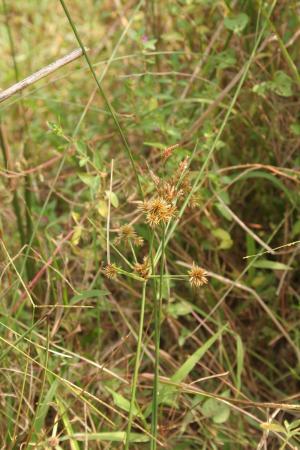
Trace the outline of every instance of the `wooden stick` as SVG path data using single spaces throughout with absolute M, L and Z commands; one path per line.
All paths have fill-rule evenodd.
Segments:
M 0 92 L 0 103 L 4 101 L 25 88 L 35 83 L 39 80 L 47 76 L 63 66 L 69 63 L 82 56 L 83 52 L 81 48 L 75 50 L 63 57 L 50 64 L 31 75 L 27 77 L 23 80 Z

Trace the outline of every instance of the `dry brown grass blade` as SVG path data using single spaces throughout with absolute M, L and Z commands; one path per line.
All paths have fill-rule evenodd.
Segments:
M 41 79 L 49 75 L 62 67 L 79 58 L 83 55 L 82 49 L 77 49 L 63 57 L 48 65 L 17 83 L 6 89 L 0 93 L 0 103 L 6 100 L 12 96 L 35 83 Z

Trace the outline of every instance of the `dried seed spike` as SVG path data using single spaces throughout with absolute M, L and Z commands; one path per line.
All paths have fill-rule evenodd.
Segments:
M 164 161 L 165 162 L 172 154 L 174 149 L 180 146 L 178 145 L 180 144 L 175 144 L 175 145 L 165 148 L 163 152 L 162 157 Z

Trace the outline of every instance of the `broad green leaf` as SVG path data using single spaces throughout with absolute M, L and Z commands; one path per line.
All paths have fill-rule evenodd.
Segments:
M 101 216 L 105 218 L 106 218 L 108 213 L 108 209 L 107 202 L 104 200 L 100 200 L 98 204 L 98 211 Z
M 218 228 L 214 230 L 213 229 L 212 233 L 215 237 L 221 241 L 218 247 L 218 249 L 228 249 L 232 247 L 233 243 L 233 242 L 229 233 L 225 230 L 221 228 Z
M 233 219 L 231 215 L 229 213 L 226 207 L 221 203 L 216 203 L 215 205 L 218 210 L 223 217 L 229 221 L 232 221 Z
M 213 398 L 209 398 L 209 399 L 205 401 L 201 409 L 202 412 L 204 416 L 208 418 L 212 418 L 214 422 L 219 424 L 223 423 L 227 421 L 230 415 L 230 407 L 226 404 L 218 400 Z
M 111 203 L 113 207 L 118 208 L 119 204 L 119 201 L 117 196 L 114 192 L 110 191 L 106 190 L 108 191 L 105 191 L 107 199 L 111 198 L 110 199 Z
M 249 20 L 249 17 L 244 13 L 240 13 L 235 15 L 230 15 L 224 19 L 224 24 L 226 28 L 235 33 L 238 33 L 242 32 L 247 25 Z
M 296 238 L 295 237 L 300 235 L 300 220 L 298 220 L 293 224 L 292 231 L 292 238 Z
M 99 182 L 98 177 L 93 175 L 91 175 L 84 173 L 79 173 L 78 175 L 81 180 L 81 181 L 92 189 L 95 189 Z
M 112 395 L 115 406 L 116 406 L 125 411 L 128 412 L 130 411 L 130 401 L 129 401 L 124 397 L 123 396 L 112 389 L 108 387 L 106 387 L 106 390 Z M 133 407 L 133 415 L 136 416 L 139 414 L 138 410 L 134 405 Z
M 252 264 L 254 268 L 255 267 L 261 269 L 280 270 L 292 270 L 292 268 L 285 264 L 278 262 L 265 259 L 261 259 L 256 261 Z
M 84 229 L 82 225 L 78 225 L 76 226 L 75 226 L 73 234 L 71 240 L 72 243 L 76 246 L 78 245 L 82 234 L 83 229 Z
M 286 97 L 289 97 L 293 95 L 292 85 L 293 83 L 292 79 L 284 72 L 282 71 L 277 71 L 274 76 L 273 80 L 270 85 L 270 89 L 278 95 Z
M 294 122 L 296 123 L 294 123 L 290 125 L 290 129 L 293 134 L 297 136 L 300 136 L 300 123 Z
M 193 307 L 187 302 L 180 301 L 182 302 L 178 302 L 170 303 L 167 309 L 168 314 L 176 318 L 179 316 L 184 316 L 189 314 L 193 311 Z
M 278 95 L 285 97 L 289 97 L 293 95 L 292 85 L 293 87 L 293 81 L 285 72 L 281 71 L 277 71 L 274 76 L 272 81 L 265 81 L 255 85 L 252 89 L 252 91 L 264 97 L 267 92 L 269 91 L 273 92 Z

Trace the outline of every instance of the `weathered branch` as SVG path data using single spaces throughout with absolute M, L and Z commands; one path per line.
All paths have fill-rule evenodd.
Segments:
M 35 83 L 39 80 L 45 77 L 67 64 L 82 56 L 83 52 L 81 48 L 75 50 L 63 57 L 50 64 L 31 75 L 27 77 L 23 80 L 0 92 L 0 103 L 4 101 L 25 88 Z

